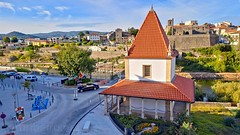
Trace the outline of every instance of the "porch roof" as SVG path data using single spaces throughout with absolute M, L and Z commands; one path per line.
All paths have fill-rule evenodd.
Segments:
M 177 101 L 190 102 L 194 102 L 194 84 L 193 80 L 179 76 L 176 75 L 172 83 L 155 82 L 139 81 L 134 81 L 125 79 L 119 82 L 107 89 L 100 93 L 100 94 L 109 95 L 115 95 L 132 97 L 145 98 L 155 99 L 170 100 Z

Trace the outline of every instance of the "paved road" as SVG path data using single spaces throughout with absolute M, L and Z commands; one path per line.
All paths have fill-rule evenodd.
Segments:
M 53 93 L 55 97 L 54 100 L 54 104 L 46 111 L 42 113 L 36 117 L 29 120 L 18 125 L 15 132 L 16 135 L 31 135 L 35 134 L 40 135 L 65 135 L 69 134 L 71 129 L 80 117 L 92 107 L 100 101 L 103 97 L 98 95 L 98 93 L 106 88 L 108 86 L 106 86 L 95 91 L 91 91 L 78 94 L 78 100 L 74 102 L 73 97 L 74 89 L 59 88 L 53 87 L 50 88 L 40 83 L 33 83 L 35 87 L 33 88 L 36 90 L 40 90 L 49 91 Z

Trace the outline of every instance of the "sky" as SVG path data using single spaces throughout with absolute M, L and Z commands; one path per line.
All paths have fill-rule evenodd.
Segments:
M 113 31 L 117 28 L 121 28 L 125 30 L 131 27 L 140 28 L 152 4 L 164 28 L 168 19 L 174 18 L 176 24 L 177 23 L 184 22 L 190 20 L 198 20 L 199 24 L 202 24 L 206 22 L 215 23 L 225 21 L 229 21 L 236 25 L 240 25 L 240 0 L 0 0 L 0 33 L 5 34 L 14 31 L 24 32 L 29 34 L 56 31 L 70 31 L 93 30 L 105 32 Z

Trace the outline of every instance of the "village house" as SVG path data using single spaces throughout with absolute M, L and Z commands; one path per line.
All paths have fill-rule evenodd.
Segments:
M 186 111 L 188 116 L 190 111 L 190 104 L 194 102 L 194 81 L 186 78 L 175 75 L 175 67 L 177 51 L 173 49 L 169 43 L 168 38 L 160 22 L 156 13 L 152 8 L 149 12 L 140 29 L 125 59 L 125 79 L 120 81 L 114 85 L 100 93 L 104 95 L 105 103 L 104 101 L 105 114 L 111 113 L 124 114 L 129 114 L 136 113 L 143 118 L 147 117 L 156 119 L 161 118 L 169 120 L 173 120 L 177 113 Z

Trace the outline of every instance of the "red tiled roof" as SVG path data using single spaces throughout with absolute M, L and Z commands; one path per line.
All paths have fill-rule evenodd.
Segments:
M 128 57 L 126 58 L 170 58 L 167 56 L 169 41 L 165 32 L 164 31 L 162 26 L 155 11 L 153 9 L 151 10 L 150 10 L 137 35 L 131 47 L 128 52 Z
M 178 76 L 176 76 L 174 81 L 172 82 L 174 83 L 153 82 L 136 81 L 126 80 L 126 79 L 121 81 L 109 88 L 100 93 L 100 94 L 109 95 L 114 95 L 125 96 L 143 98 L 155 99 L 170 100 L 179 101 L 190 102 L 194 102 L 194 84 L 193 80 Z

